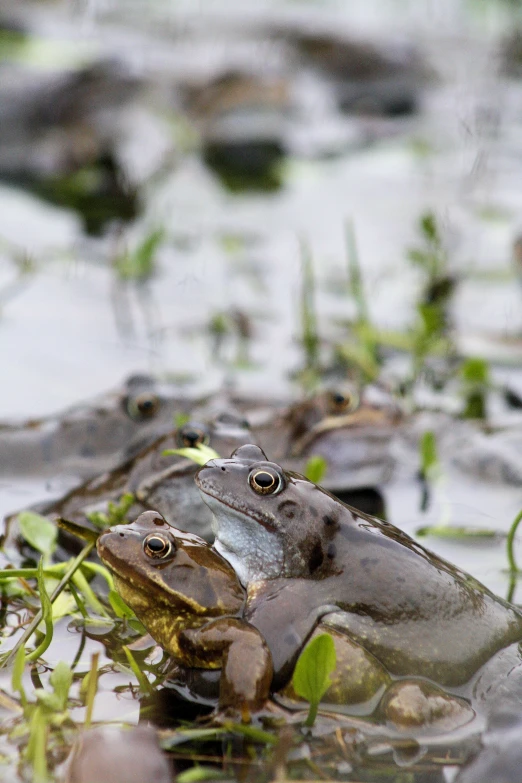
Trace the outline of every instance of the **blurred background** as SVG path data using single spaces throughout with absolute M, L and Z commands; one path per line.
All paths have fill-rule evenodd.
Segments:
M 307 362 L 303 278 L 313 281 L 313 309 L 318 346 L 327 365 L 361 307 L 349 275 L 357 259 L 369 321 L 377 328 L 395 334 L 406 333 L 417 316 L 419 296 L 426 290 L 426 256 L 436 255 L 439 276 L 451 281 L 451 319 L 459 350 L 517 362 L 522 355 L 521 265 L 522 141 L 522 8 L 501 0 L 449 0 L 279 1 L 83 0 L 60 2 L 4 0 L 0 13 L 0 353 L 2 365 L 1 417 L 46 414 L 119 384 L 129 372 L 151 372 L 192 390 L 213 390 L 225 382 L 247 392 L 276 395 L 288 391 Z

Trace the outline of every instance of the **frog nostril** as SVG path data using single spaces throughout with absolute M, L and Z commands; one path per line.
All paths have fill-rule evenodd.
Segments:
M 125 537 L 123 532 L 119 532 L 119 536 L 123 538 Z
M 222 466 L 221 469 L 222 471 L 226 471 L 226 468 Z

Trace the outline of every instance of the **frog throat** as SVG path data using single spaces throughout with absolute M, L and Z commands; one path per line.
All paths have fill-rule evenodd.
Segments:
M 212 528 L 216 538 L 214 547 L 219 554 L 227 560 L 234 569 L 241 583 L 245 586 L 252 581 L 275 578 L 282 575 L 284 568 L 284 554 L 282 545 L 276 533 L 263 527 L 255 520 L 201 490 L 203 500 L 213 513 Z

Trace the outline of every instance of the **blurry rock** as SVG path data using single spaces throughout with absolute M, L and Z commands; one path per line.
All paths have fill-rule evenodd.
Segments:
M 373 115 L 398 116 L 407 115 L 417 111 L 419 91 L 427 73 L 417 53 L 412 48 L 391 45 L 385 50 L 371 43 L 354 40 L 337 34 L 305 32 L 295 35 L 295 43 L 304 60 L 317 68 L 333 82 L 339 105 L 342 111 Z
M 233 70 L 226 72 L 202 85 L 193 85 L 186 90 L 185 106 L 189 115 L 194 119 L 202 137 L 204 159 L 230 189 L 235 190 L 246 188 L 269 190 L 276 189 L 281 184 L 277 167 L 285 155 L 284 141 L 286 117 L 290 105 L 288 85 L 284 79 L 277 77 L 269 78 Z
M 76 70 L 42 73 L 12 65 L 0 69 L 0 177 L 34 189 L 41 196 L 57 204 L 75 209 L 83 216 L 88 231 L 97 233 L 105 222 L 115 217 L 129 219 L 135 216 L 137 209 L 136 192 L 126 184 L 124 174 L 117 165 L 117 149 L 124 122 L 122 111 L 136 96 L 139 84 L 120 63 L 112 60 L 101 60 Z
M 79 736 L 72 750 L 64 783 L 171 783 L 173 776 L 167 757 L 160 750 L 156 733 L 152 727 L 143 726 L 127 729 L 107 726 L 85 732 Z

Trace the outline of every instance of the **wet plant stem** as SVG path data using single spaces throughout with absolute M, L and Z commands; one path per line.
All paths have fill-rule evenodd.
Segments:
M 53 592 L 50 598 L 51 604 L 55 601 L 64 589 L 72 576 L 81 564 L 90 553 L 95 546 L 95 542 L 89 542 L 81 551 L 73 561 L 70 566 Z M 37 628 L 43 617 L 43 612 L 40 608 L 30 624 L 19 639 L 4 661 L 0 665 L 0 669 L 8 666 L 14 658 L 19 648 L 25 645 L 28 640 Z
M 98 678 L 98 668 L 99 652 L 95 652 L 92 656 L 86 697 L 86 704 L 85 729 L 89 728 L 91 724 L 94 705 L 94 701 L 97 690 Z
M 514 552 L 514 540 L 519 525 L 522 520 L 522 509 L 515 518 L 508 533 L 506 544 L 506 551 L 509 568 L 509 584 L 507 600 L 511 602 L 513 598 L 516 584 L 516 579 L 519 572 L 515 559 Z

